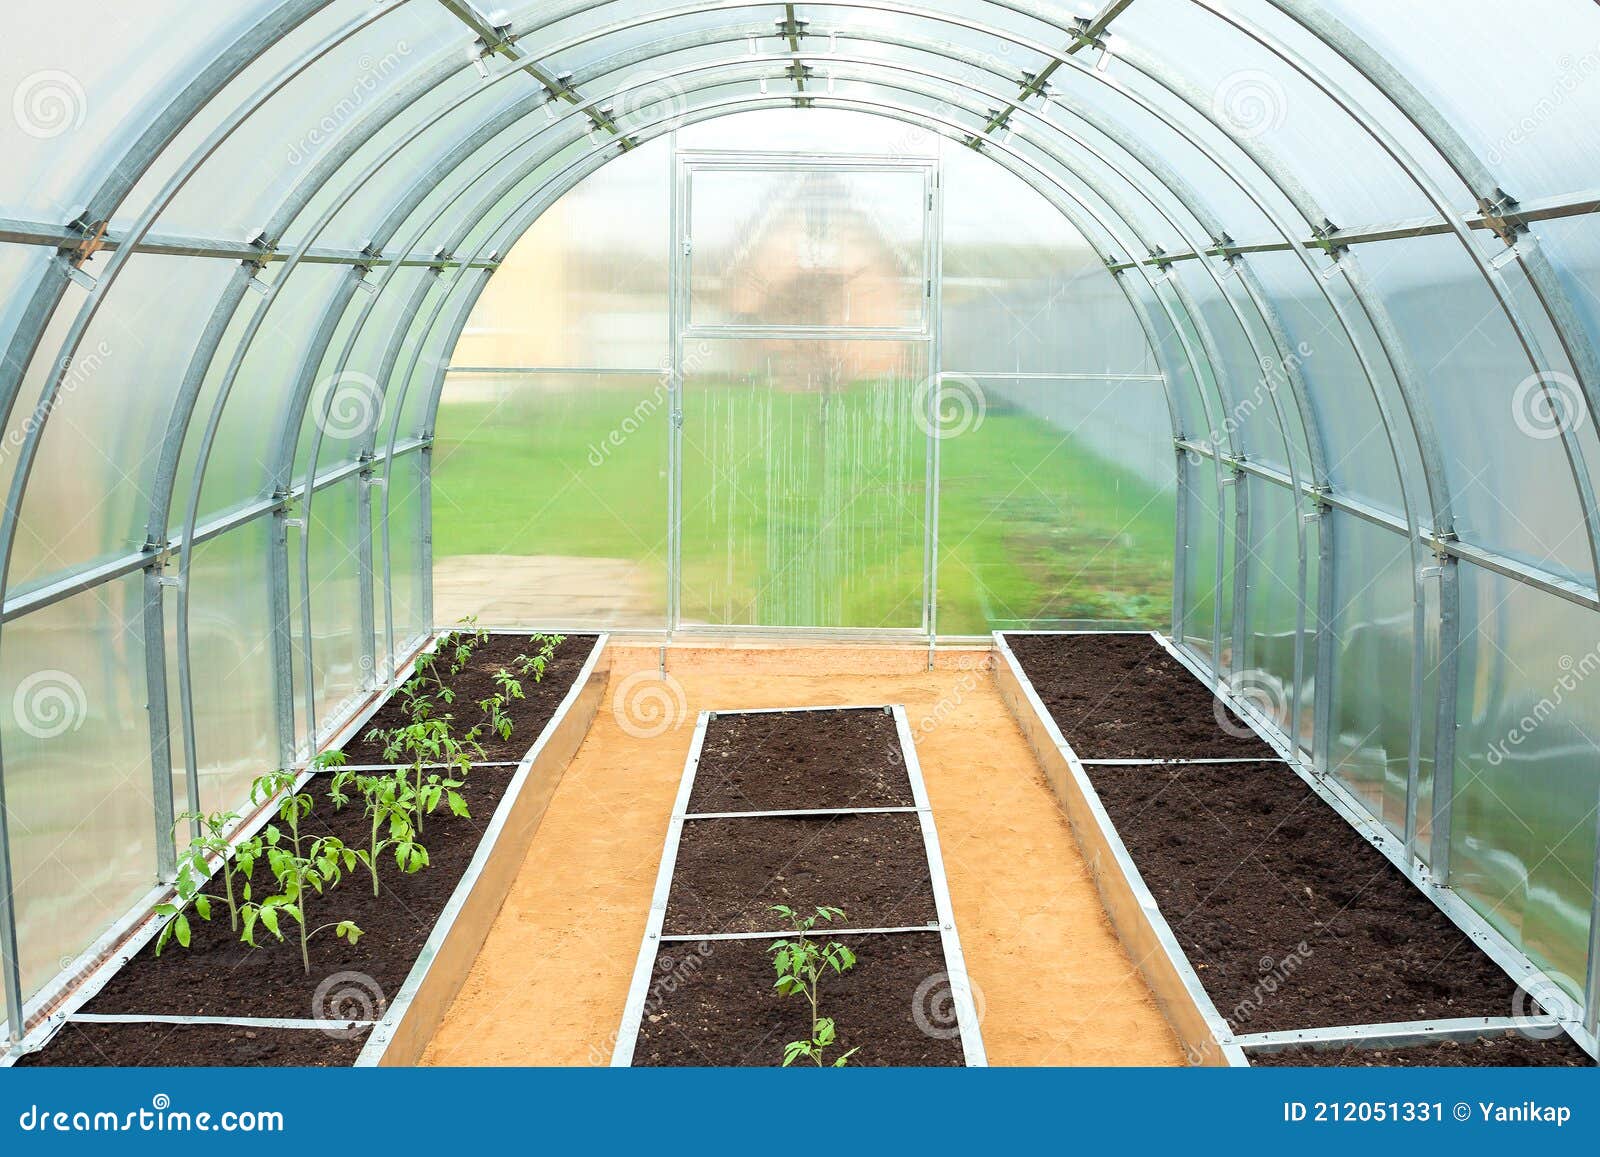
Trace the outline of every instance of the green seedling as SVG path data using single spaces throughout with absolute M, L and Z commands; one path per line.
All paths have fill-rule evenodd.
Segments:
M 174 886 L 175 901 L 155 905 L 153 913 L 168 918 L 158 937 L 156 951 L 158 957 L 170 940 L 176 938 L 181 947 L 189 948 L 192 932 L 187 912 L 192 909 L 202 920 L 211 920 L 213 902 L 220 901 L 227 905 L 232 931 L 240 930 L 240 898 L 234 882 L 238 878 L 244 899 L 248 901 L 250 876 L 261 849 L 260 839 L 244 841 L 235 846 L 227 838 L 227 830 L 240 817 L 231 811 L 206 814 L 186 813 L 178 817 L 179 825 L 194 819 L 200 823 L 201 833 L 193 838 L 179 858 Z M 203 890 L 211 878 L 210 859 L 213 855 L 219 859 L 219 872 L 225 888 L 220 896 Z
M 336 808 L 343 808 L 351 799 L 345 790 L 353 786 L 363 799 L 366 817 L 369 821 L 369 842 L 366 849 L 357 852 L 357 857 L 368 867 L 374 896 L 380 895 L 379 861 L 384 851 L 392 849 L 398 868 L 409 875 L 429 864 L 428 852 L 416 839 L 412 818 L 415 807 L 415 792 L 405 770 L 392 774 L 363 776 L 351 771 L 341 771 L 333 781 L 329 794 Z
M 411 804 L 415 830 L 419 834 L 423 831 L 425 815 L 431 813 L 441 802 L 446 802 L 453 813 L 464 818 L 468 814 L 466 802 L 457 790 L 462 785 L 474 758 L 483 758 L 483 750 L 472 733 L 459 739 L 451 733 L 449 716 L 418 721 L 406 726 L 385 731 L 375 730 L 369 735 L 384 744 L 384 760 L 408 765 L 399 774 L 409 777 L 412 794 Z M 428 764 L 458 769 L 463 778 L 451 779 L 428 773 Z
M 308 917 L 312 895 L 320 896 L 339 883 L 346 871 L 353 870 L 358 860 L 358 854 L 335 837 L 319 837 L 309 842 L 302 853 L 298 846 L 284 846 L 281 830 L 270 824 L 266 831 L 264 853 L 267 864 L 277 884 L 278 893 L 258 903 L 247 903 L 242 910 L 243 926 L 241 939 L 255 948 L 255 929 L 258 923 L 280 941 L 284 939 L 280 918 L 286 916 L 296 923 L 304 973 L 310 975 L 309 941 L 318 934 L 329 930 L 354 945 L 362 934 L 361 929 L 350 920 L 335 920 L 313 928 Z
M 528 640 L 540 648 L 534 655 L 519 655 L 513 662 L 522 676 L 531 678 L 536 682 L 541 681 L 544 673 L 556 650 L 565 640 L 564 636 L 557 634 L 548 635 L 536 634 Z
M 816 907 L 811 914 L 801 915 L 787 905 L 771 905 L 771 910 L 788 920 L 794 931 L 793 938 L 776 941 L 769 948 L 778 978 L 774 987 L 784 996 L 804 996 L 809 1004 L 811 1031 L 808 1039 L 785 1044 L 782 1064 L 786 1068 L 800 1058 L 810 1059 L 817 1067 L 829 1067 L 824 1053 L 837 1042 L 837 1030 L 833 1018 L 820 1014 L 820 983 L 830 967 L 835 974 L 841 974 L 855 966 L 857 956 L 846 946 L 836 941 L 819 942 L 812 934 L 818 921 L 831 922 L 846 915 L 842 909 L 830 906 Z M 831 1067 L 844 1067 L 861 1046 L 855 1046 L 831 1061 Z

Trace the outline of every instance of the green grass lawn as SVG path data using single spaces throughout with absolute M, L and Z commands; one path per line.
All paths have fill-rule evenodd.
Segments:
M 909 412 L 909 387 L 862 383 L 830 397 L 737 387 L 691 392 L 684 425 L 683 621 L 770 625 L 919 626 L 921 619 L 926 440 L 913 422 L 883 416 Z M 938 626 L 942 633 L 981 633 L 993 626 L 1050 626 L 1085 620 L 1118 620 L 1159 627 L 1170 619 L 1173 527 L 1172 496 L 1036 416 L 992 406 L 980 427 L 942 441 Z M 667 414 L 653 379 L 586 380 L 579 389 L 519 391 L 497 401 L 445 401 L 439 416 L 435 460 L 435 554 L 561 555 L 635 560 L 665 578 L 667 499 Z

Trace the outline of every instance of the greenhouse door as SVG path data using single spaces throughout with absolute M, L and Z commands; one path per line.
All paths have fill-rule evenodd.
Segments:
M 937 173 L 932 161 L 680 153 L 675 187 L 674 380 L 679 391 L 674 436 L 674 628 L 805 627 L 926 631 L 928 621 L 929 497 L 933 492 L 929 383 L 936 368 L 937 230 L 933 227 Z

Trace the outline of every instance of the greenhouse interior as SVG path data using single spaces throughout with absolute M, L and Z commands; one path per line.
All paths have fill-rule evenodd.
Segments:
M 0 486 L 0 927 L 3 1066 L 1594 1066 L 1600 1023 L 1600 316 L 1600 8 L 1586 0 L 1406 0 L 685 0 L 681 3 L 445 0 L 95 0 L 66 28 L 54 7 L 6 0 L 0 128 Z

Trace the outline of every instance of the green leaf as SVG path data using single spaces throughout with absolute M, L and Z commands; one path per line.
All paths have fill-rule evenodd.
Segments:
M 817 1046 L 824 1047 L 833 1043 L 836 1037 L 835 1023 L 832 1018 L 824 1017 L 817 1021 L 815 1042 Z
M 209 897 L 204 894 L 195 895 L 194 902 L 194 907 L 202 919 L 209 921 L 211 917 L 211 902 Z
M 276 907 L 264 906 L 258 909 L 260 920 L 263 926 L 277 938 L 282 939 Z
M 174 924 L 176 938 L 182 947 L 189 948 L 191 941 L 191 931 L 187 917 L 181 914 L 176 917 Z

